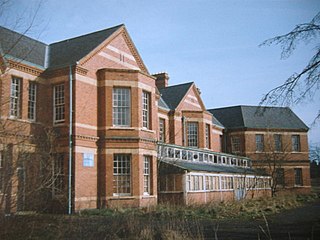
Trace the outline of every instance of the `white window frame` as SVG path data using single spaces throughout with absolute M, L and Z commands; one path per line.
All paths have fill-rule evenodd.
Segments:
M 274 148 L 276 149 L 273 149 L 277 152 L 282 152 L 282 135 L 280 134 L 274 134 Z
M 151 96 L 149 92 L 145 91 L 142 91 L 142 126 L 143 128 L 150 129 L 150 100 Z
M 198 122 L 187 122 L 187 146 L 190 147 L 198 147 L 198 139 L 199 131 Z
M 300 152 L 301 150 L 300 135 L 292 135 L 291 138 L 292 148 L 292 152 Z
M 165 142 L 166 138 L 165 140 L 165 129 L 166 131 L 165 123 L 165 119 L 161 118 L 159 118 L 159 141 L 161 142 Z
M 130 196 L 131 194 L 132 189 L 131 182 L 131 155 L 129 154 L 114 154 L 113 159 L 114 164 L 113 167 L 113 196 Z
M 53 195 L 59 195 L 63 194 L 64 188 L 65 190 L 64 173 L 64 155 L 62 154 L 57 154 L 53 160 L 53 190 Z
M 294 168 L 295 184 L 294 182 L 295 186 L 303 186 L 303 177 L 302 168 Z M 300 174 L 297 174 L 298 173 Z
M 113 98 L 112 102 L 113 106 L 113 126 L 126 127 L 130 127 L 131 123 L 131 90 L 130 88 L 122 87 L 114 87 L 113 90 Z
M 94 167 L 94 154 L 92 153 L 83 153 L 83 167 Z
M 151 167 L 151 156 L 144 156 L 144 170 L 143 168 L 144 174 L 144 195 L 150 195 L 151 186 L 150 182 L 151 178 L 150 179 L 151 175 L 150 173 Z
M 263 152 L 264 150 L 264 135 L 262 134 L 256 134 L 255 137 L 256 148 L 256 152 Z M 261 137 L 260 139 L 257 137 Z
M 63 84 L 59 84 L 54 86 L 53 96 L 54 114 L 54 123 L 61 123 L 65 121 L 65 87 L 64 82 Z
M 20 111 L 21 103 L 21 94 L 22 78 L 14 77 L 12 77 L 11 82 L 10 101 L 10 117 L 17 118 L 19 118 L 21 113 Z
M 28 119 L 32 121 L 35 121 L 36 119 L 36 106 L 37 96 L 36 98 L 37 92 L 37 86 L 35 82 L 29 82 L 29 87 L 28 104 Z
M 210 149 L 210 124 L 206 124 L 205 127 L 205 144 L 206 148 Z
M 240 138 L 240 136 L 231 136 L 231 149 L 232 153 L 239 153 L 240 151 L 240 143 L 241 145 L 240 141 L 241 143 Z

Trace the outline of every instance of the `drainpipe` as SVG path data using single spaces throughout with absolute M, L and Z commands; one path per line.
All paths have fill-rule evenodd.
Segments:
M 186 120 L 187 120 L 185 116 L 182 116 L 183 131 L 183 146 L 187 146 L 186 141 Z
M 71 215 L 72 213 L 72 169 L 73 151 L 73 141 L 72 137 L 73 131 L 73 82 L 72 67 L 70 64 L 69 69 L 69 161 L 68 180 L 68 214 Z

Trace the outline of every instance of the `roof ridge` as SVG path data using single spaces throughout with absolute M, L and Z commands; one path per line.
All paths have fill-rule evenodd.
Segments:
M 188 82 L 186 83 L 178 84 L 169 86 L 162 88 L 161 88 L 158 90 L 162 89 L 160 90 L 169 88 L 174 87 L 181 86 L 195 83 L 193 82 Z
M 70 38 L 56 42 L 49 44 L 50 46 L 53 45 L 58 44 L 64 42 L 65 42 L 79 38 L 95 34 L 101 32 L 108 30 L 110 30 L 116 28 L 120 28 L 121 26 L 125 26 L 125 24 L 118 24 L 120 25 L 116 25 L 116 26 L 104 29 L 89 33 L 85 34 Z

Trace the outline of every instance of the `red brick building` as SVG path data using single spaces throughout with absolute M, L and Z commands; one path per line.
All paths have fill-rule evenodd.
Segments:
M 310 168 L 308 139 L 307 134 L 309 129 L 290 108 L 276 107 L 240 106 L 228 107 L 208 110 L 225 126 L 223 145 L 224 152 L 241 156 L 245 156 L 252 159 L 253 167 L 258 169 L 271 175 L 273 179 L 273 191 L 284 193 L 288 192 L 303 193 L 309 193 L 311 189 L 310 178 Z
M 1 209 L 8 211 L 30 210 L 40 208 L 50 210 L 60 208 L 78 211 L 82 209 L 124 206 L 142 207 L 154 205 L 160 202 L 172 202 L 186 204 L 231 200 L 266 195 L 270 195 L 269 177 L 256 172 L 251 166 L 251 160 L 247 157 L 222 153 L 221 146 L 224 127 L 205 107 L 199 91 L 194 83 L 186 83 L 169 87 L 169 74 L 163 73 L 151 75 L 144 64 L 124 25 L 114 27 L 52 44 L 45 44 L 5 28 L 0 27 L 1 45 L 1 74 L 0 199 Z

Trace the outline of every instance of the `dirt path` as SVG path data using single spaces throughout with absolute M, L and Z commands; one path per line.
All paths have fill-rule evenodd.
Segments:
M 254 221 L 243 220 L 239 219 L 235 220 L 226 220 L 214 222 L 210 224 L 206 224 L 205 231 L 205 239 L 215 239 L 215 230 L 218 225 L 217 235 L 218 239 L 230 239 L 234 240 L 243 239 L 247 240 L 255 239 L 281 239 L 300 240 L 305 239 L 316 240 L 320 239 L 320 200 L 318 202 L 294 209 L 288 210 L 272 216 L 267 216 L 267 223 L 262 219 Z M 268 230 L 269 228 L 271 238 L 268 235 Z M 263 233 L 261 227 L 262 227 L 266 234 Z M 269 227 L 266 226 L 268 223 Z

